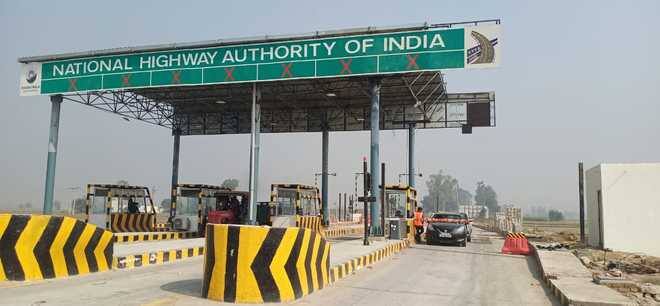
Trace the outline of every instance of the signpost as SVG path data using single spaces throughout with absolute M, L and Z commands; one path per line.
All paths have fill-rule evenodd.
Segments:
M 157 51 L 134 52 L 129 49 L 99 56 L 94 53 L 50 57 L 57 60 L 22 59 L 21 95 L 46 95 L 101 90 L 250 82 L 281 80 L 403 73 L 415 71 L 493 67 L 499 64 L 499 24 L 456 28 L 433 28 L 411 31 L 392 31 L 388 33 L 336 36 L 337 37 L 250 43 L 218 44 L 209 47 L 191 48 L 161 48 Z

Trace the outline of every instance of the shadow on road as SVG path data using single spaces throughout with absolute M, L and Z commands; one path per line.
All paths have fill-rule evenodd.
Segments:
M 189 279 L 187 280 L 183 280 L 164 284 L 160 287 L 162 290 L 184 295 L 201 298 L 202 283 L 202 279 Z

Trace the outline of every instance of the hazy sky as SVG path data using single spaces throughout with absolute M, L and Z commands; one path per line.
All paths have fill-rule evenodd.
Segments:
M 416 164 L 425 176 L 443 169 L 460 180 L 462 188 L 472 191 L 478 179 L 493 185 L 502 204 L 545 205 L 574 211 L 577 206 L 577 162 L 583 160 L 587 169 L 601 162 L 660 162 L 660 56 L 654 53 L 660 50 L 660 1 L 374 1 L 16 1 L 0 0 L 0 209 L 29 201 L 37 208 L 42 206 L 50 109 L 49 97 L 18 97 L 19 67 L 17 57 L 149 44 L 181 42 L 271 34 L 287 34 L 352 27 L 400 25 L 428 21 L 434 23 L 501 18 L 503 28 L 501 68 L 489 70 L 447 71 L 448 91 L 496 91 L 497 127 L 475 129 L 473 135 L 461 135 L 459 129 L 418 130 Z M 55 199 L 68 202 L 77 193 L 66 189 L 91 182 L 112 183 L 124 178 L 133 184 L 155 186 L 157 202 L 168 194 L 171 171 L 172 138 L 169 130 L 136 121 L 126 122 L 119 117 L 71 102 L 62 105 Z M 249 135 L 182 136 L 180 182 L 216 184 L 228 176 L 240 179 L 242 189 L 247 189 Z M 312 183 L 321 165 L 321 133 L 303 134 L 263 134 L 259 199 L 266 200 L 271 182 Z M 335 202 L 337 193 L 353 191 L 353 177 L 369 147 L 369 133 L 330 133 L 330 170 L 338 175 L 330 178 L 330 201 Z M 397 174 L 406 172 L 406 131 L 386 131 L 381 134 L 381 160 L 388 163 L 388 181 L 397 181 Z

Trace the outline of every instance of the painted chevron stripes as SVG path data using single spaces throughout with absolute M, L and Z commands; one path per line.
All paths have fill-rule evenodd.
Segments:
M 369 254 L 358 257 L 332 267 L 329 276 L 330 277 L 329 281 L 333 283 L 367 266 L 371 265 L 399 252 L 404 249 L 410 246 L 410 240 L 406 239 L 393 244 L 390 244 Z
M 114 239 L 116 243 L 128 243 L 148 241 L 163 240 L 175 240 L 182 239 L 197 238 L 197 232 L 153 232 L 149 233 L 114 233 Z
M 110 221 L 111 231 L 116 232 L 150 232 L 155 231 L 155 215 L 150 213 L 137 213 L 133 214 L 127 213 L 110 213 Z
M 291 301 L 323 288 L 329 284 L 329 262 L 330 244 L 317 232 L 309 229 L 296 227 L 286 228 L 271 228 L 267 227 L 207 224 L 206 249 L 202 295 L 208 299 L 236 303 L 254 303 Z
M 322 235 L 325 233 L 323 233 L 322 218 L 319 216 L 301 216 L 297 215 L 296 218 L 296 227 L 305 228 L 310 229 L 319 233 Z
M 162 264 L 165 263 L 184 259 L 204 255 L 204 247 L 194 247 L 192 248 L 188 248 L 149 252 L 125 256 L 117 256 L 113 258 L 112 267 L 114 269 L 128 269 L 145 266 Z
M 0 280 L 36 280 L 68 276 L 109 270 L 111 266 L 113 250 L 113 237 L 112 233 L 90 224 L 86 224 L 73 218 L 41 215 L 24 215 L 0 214 Z

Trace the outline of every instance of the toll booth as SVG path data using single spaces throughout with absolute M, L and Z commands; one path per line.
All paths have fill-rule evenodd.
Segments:
M 385 188 L 385 228 L 387 236 L 394 239 L 403 239 L 413 230 L 409 225 L 409 220 L 413 218 L 415 210 L 416 210 L 418 205 L 417 192 L 415 188 L 405 185 L 386 185 Z
M 170 217 L 173 229 L 179 231 L 197 232 L 201 236 L 207 223 L 222 224 L 241 224 L 245 218 L 249 201 L 249 193 L 242 191 L 236 191 L 219 186 L 199 184 L 178 184 L 173 192 L 176 194 L 176 200 L 172 205 L 170 211 Z
M 271 217 L 272 225 L 278 227 L 283 227 L 300 226 L 320 230 L 321 224 L 321 201 L 319 195 L 319 190 L 317 187 L 300 184 L 273 184 L 271 187 L 271 202 L 274 206 L 273 213 Z
M 86 222 L 104 228 L 113 232 L 148 232 L 155 231 L 155 227 L 156 211 L 148 187 L 140 186 L 104 184 L 88 184 L 86 198 Z

